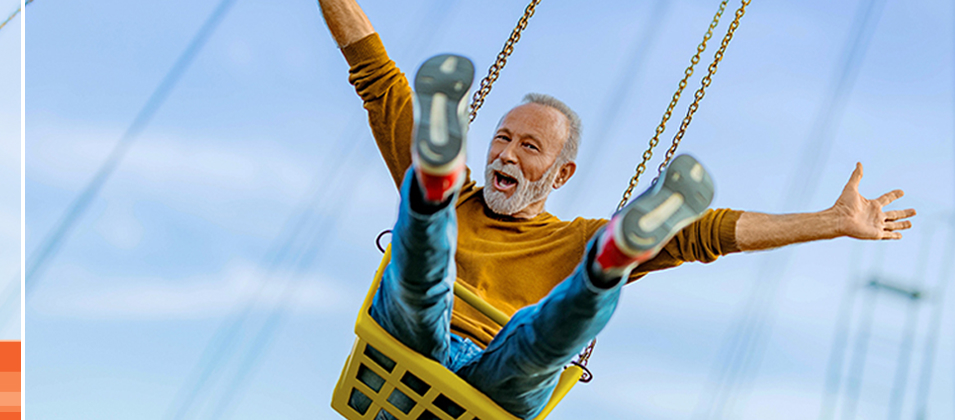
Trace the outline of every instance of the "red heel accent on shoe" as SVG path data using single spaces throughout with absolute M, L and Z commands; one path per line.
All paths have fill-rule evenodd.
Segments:
M 616 226 L 619 222 L 618 217 L 614 217 L 607 225 L 598 244 L 598 253 L 595 259 L 602 269 L 606 270 L 611 269 L 620 269 L 628 267 L 634 264 L 642 263 L 650 259 L 655 256 L 656 250 L 648 250 L 632 255 L 628 254 L 618 246 L 615 239 L 616 231 Z
M 440 203 L 444 201 L 455 192 L 459 185 L 464 172 L 463 167 L 452 171 L 443 175 L 434 175 L 426 173 L 421 170 L 420 166 L 416 166 L 415 170 L 419 184 L 424 195 L 424 199 L 429 202 L 436 203 Z
M 614 238 L 616 226 L 618 222 L 617 218 L 612 218 L 601 235 L 598 245 L 598 253 L 595 260 L 603 270 L 609 269 L 625 267 L 632 263 L 633 257 L 625 253 L 618 247 Z

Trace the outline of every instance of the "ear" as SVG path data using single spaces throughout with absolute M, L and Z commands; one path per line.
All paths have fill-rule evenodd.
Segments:
M 558 189 L 561 187 L 572 177 L 576 170 L 576 163 L 572 161 L 563 164 L 560 168 L 557 176 L 554 181 L 552 185 L 553 189 Z

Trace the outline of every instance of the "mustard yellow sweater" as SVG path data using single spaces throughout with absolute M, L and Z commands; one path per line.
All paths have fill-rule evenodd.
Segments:
M 608 220 L 577 218 L 572 221 L 563 221 L 546 212 L 530 220 L 521 220 L 495 214 L 485 206 L 482 191 L 469 176 L 456 205 L 458 221 L 457 281 L 508 315 L 545 297 L 553 287 L 570 275 L 582 259 L 587 241 Z M 343 53 L 350 66 L 349 79 L 364 102 L 373 135 L 396 185 L 400 186 L 404 173 L 411 163 L 410 146 L 413 125 L 412 92 L 406 77 L 389 58 L 378 35 L 373 34 L 344 48 Z M 741 212 L 727 209 L 708 210 L 698 221 L 688 226 L 675 236 L 655 258 L 639 266 L 630 276 L 629 281 L 637 280 L 649 272 L 677 266 L 688 261 L 712 262 L 720 255 L 739 251 L 735 239 L 735 226 Z M 500 329 L 497 325 L 466 304 L 456 300 L 451 321 L 451 330 L 485 347 Z

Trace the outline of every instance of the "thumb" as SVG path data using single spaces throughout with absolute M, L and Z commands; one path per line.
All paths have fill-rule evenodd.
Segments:
M 855 169 L 852 174 L 846 186 L 846 189 L 852 189 L 857 191 L 861 180 L 863 176 L 863 168 L 861 163 L 857 162 Z

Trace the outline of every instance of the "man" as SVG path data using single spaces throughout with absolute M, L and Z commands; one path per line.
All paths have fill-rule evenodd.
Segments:
M 477 187 L 464 165 L 464 140 L 468 126 L 464 110 L 474 67 L 463 57 L 444 55 L 427 60 L 416 74 L 414 97 L 407 80 L 388 57 L 370 22 L 354 0 L 319 0 L 324 19 L 350 66 L 349 80 L 363 99 L 376 142 L 402 196 L 392 243 L 392 255 L 370 313 L 387 331 L 411 348 L 444 364 L 515 416 L 532 419 L 548 400 L 562 368 L 607 323 L 617 303 L 624 276 L 631 282 L 652 271 L 673 267 L 688 261 L 710 262 L 728 253 L 772 248 L 802 242 L 848 236 L 863 239 L 899 239 L 915 210 L 882 212 L 882 207 L 903 195 L 899 189 L 870 202 L 857 193 L 863 170 L 859 164 L 834 207 L 817 213 L 774 215 L 723 209 L 705 211 L 714 191 L 706 171 L 690 156 L 678 156 L 657 184 L 608 221 L 578 218 L 566 223 L 545 212 L 547 194 L 565 184 L 576 171 L 575 157 L 580 137 L 580 120 L 568 106 L 549 96 L 532 94 L 502 118 L 489 146 L 484 188 Z M 455 280 L 513 318 L 502 329 L 466 305 L 453 305 L 451 289 Z

